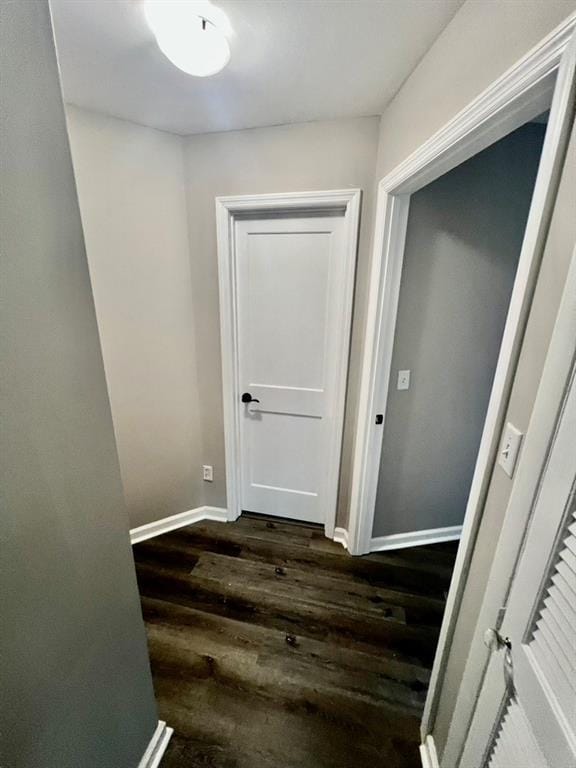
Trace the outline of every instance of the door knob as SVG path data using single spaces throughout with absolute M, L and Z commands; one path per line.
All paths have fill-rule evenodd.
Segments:
M 504 647 L 511 651 L 512 645 L 508 637 L 503 637 L 498 630 L 489 627 L 484 634 L 484 643 L 491 651 L 498 650 Z
M 241 399 L 242 403 L 243 403 L 247 404 L 252 402 L 259 403 L 259 399 L 255 398 L 253 398 L 251 394 L 248 392 L 246 392 L 242 394 Z

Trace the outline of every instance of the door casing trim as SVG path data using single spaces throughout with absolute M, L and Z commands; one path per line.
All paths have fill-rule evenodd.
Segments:
M 234 239 L 235 221 L 239 216 L 266 214 L 342 212 L 347 240 L 345 249 L 346 259 L 343 293 L 344 331 L 338 345 L 338 374 L 329 408 L 335 414 L 330 441 L 330 453 L 327 486 L 330 490 L 326 499 L 324 514 L 326 537 L 334 538 L 348 366 L 361 194 L 359 189 L 340 190 L 318 191 L 217 197 L 215 201 L 216 217 L 219 284 L 223 401 L 225 444 L 227 506 L 229 520 L 235 520 L 241 514 L 241 475 L 239 349 L 235 258 L 236 250 Z

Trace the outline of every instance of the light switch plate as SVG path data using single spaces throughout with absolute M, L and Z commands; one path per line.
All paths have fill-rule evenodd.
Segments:
M 519 430 L 510 423 L 507 423 L 505 428 L 499 453 L 498 462 L 504 471 L 508 476 L 512 477 L 514 472 L 523 435 Z
M 397 386 L 397 390 L 408 390 L 410 385 L 410 370 L 399 370 L 398 373 Z

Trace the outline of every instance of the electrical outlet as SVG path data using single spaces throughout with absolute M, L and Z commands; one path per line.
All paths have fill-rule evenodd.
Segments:
M 213 467 L 210 465 L 203 465 L 203 480 L 205 481 L 212 482 L 213 480 Z

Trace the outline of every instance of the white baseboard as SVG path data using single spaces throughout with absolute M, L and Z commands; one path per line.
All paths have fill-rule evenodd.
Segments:
M 131 544 L 135 544 L 176 529 L 207 520 L 221 522 L 228 522 L 228 514 L 227 509 L 209 506 L 202 506 L 197 508 L 180 513 L 134 528 L 130 530 L 130 536 Z
M 372 538 L 370 544 L 370 552 L 390 550 L 427 544 L 438 543 L 460 539 L 462 531 L 462 526 L 447 527 L 416 531 Z
M 144 754 L 137 768 L 158 768 L 163 755 L 166 749 L 173 732 L 172 728 L 168 727 L 164 721 L 159 721 L 156 729 Z
M 225 508 L 218 507 L 206 505 L 200 508 L 203 512 L 203 519 L 208 520 L 219 522 L 227 522 L 231 520 L 229 511 Z M 237 519 L 237 515 L 234 519 Z
M 420 755 L 423 768 L 440 768 L 439 760 L 438 759 L 434 740 L 432 735 L 428 735 L 424 743 L 420 745 Z
M 348 550 L 348 530 L 337 526 L 334 530 L 334 534 L 333 539 L 336 543 L 340 543 L 344 548 Z

